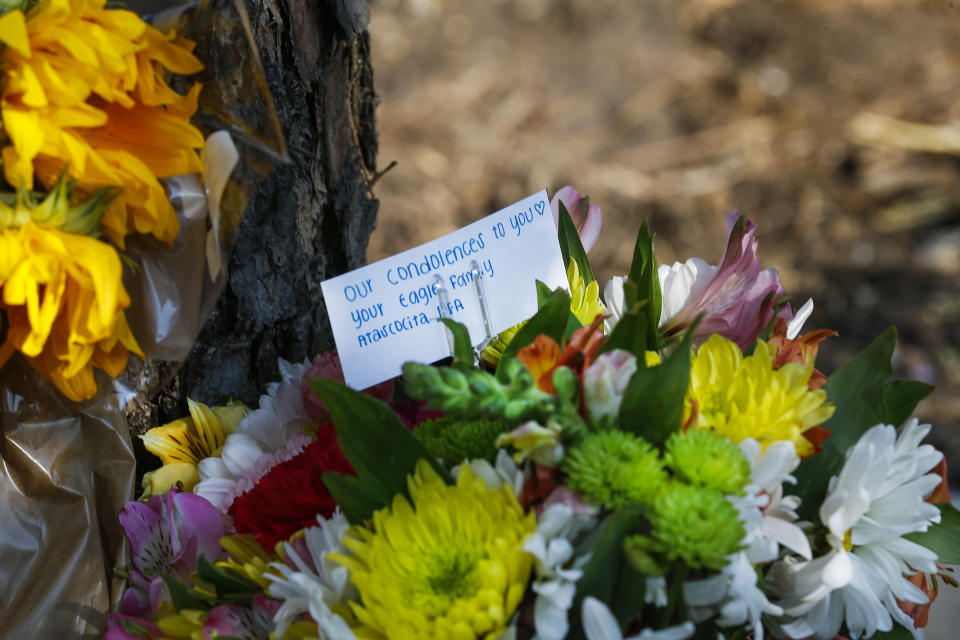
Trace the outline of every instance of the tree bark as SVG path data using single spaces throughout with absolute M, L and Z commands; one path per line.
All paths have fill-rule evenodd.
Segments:
M 378 99 L 374 91 L 369 36 L 365 29 L 369 14 L 364 0 L 270 0 L 245 3 L 291 161 L 276 168 L 261 184 L 245 211 L 230 264 L 229 280 L 213 312 L 205 324 L 188 359 L 159 394 L 143 394 L 152 399 L 127 412 L 136 432 L 186 415 L 186 397 L 213 404 L 233 397 L 255 407 L 260 393 L 277 372 L 277 357 L 298 361 L 334 346 L 320 286 L 322 280 L 364 264 L 369 235 L 374 229 L 378 202 L 369 195 L 368 183 L 376 170 L 377 137 L 374 117 Z

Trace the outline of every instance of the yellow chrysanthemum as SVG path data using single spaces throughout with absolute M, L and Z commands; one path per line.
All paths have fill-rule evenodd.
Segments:
M 713 430 L 735 442 L 753 437 L 764 449 L 775 441 L 792 440 L 801 458 L 814 452 L 814 444 L 804 436 L 808 430 L 822 424 L 833 414 L 835 406 L 827 402 L 826 392 L 822 390 L 811 391 L 807 385 L 813 369 L 798 363 L 785 364 L 775 371 L 771 365 L 775 351 L 761 339 L 751 357 L 744 357 L 736 343 L 714 334 L 700 347 L 691 362 L 691 377 L 685 403 L 685 423 L 691 414 L 696 403 L 696 427 Z
M 571 294 L 570 308 L 582 325 L 587 326 L 592 323 L 596 315 L 607 312 L 599 298 L 599 286 L 596 281 L 586 286 L 575 261 L 571 259 L 567 272 L 568 282 Z M 496 367 L 504 351 L 517 333 L 527 323 L 524 321 L 500 333 L 489 342 L 481 352 L 480 359 L 492 368 Z
M 234 431 L 237 425 L 247 412 L 247 407 L 240 403 L 212 408 L 188 398 L 190 417 L 176 420 L 168 424 L 150 429 L 140 437 L 146 449 L 160 458 L 163 466 L 145 475 L 143 485 L 145 496 L 166 493 L 173 485 L 180 483 L 183 491 L 190 491 L 199 482 L 198 463 L 205 458 L 219 455 L 228 435 Z
M 186 43 L 176 43 L 129 11 L 104 8 L 105 0 L 42 0 L 24 14 L 18 9 L 5 14 L 0 38 L 0 106 L 0 113 L 10 144 L 2 149 L 4 177 L 13 188 L 32 188 L 35 174 L 49 190 L 65 167 L 81 194 L 90 195 L 104 186 L 123 189 L 102 218 L 103 233 L 121 248 L 126 234 L 134 232 L 152 234 L 164 242 L 172 242 L 178 231 L 177 217 L 157 178 L 202 171 L 197 149 L 203 148 L 203 135 L 188 122 L 197 107 L 199 84 L 186 95 L 177 94 L 166 84 L 165 73 L 194 74 L 203 68 Z
M 271 581 L 263 575 L 270 572 L 269 563 L 281 560 L 278 555 L 269 552 L 260 545 L 253 534 L 235 534 L 220 538 L 220 544 L 228 554 L 228 558 L 214 562 L 217 567 L 231 571 L 255 583 L 265 590 L 269 588 Z
M 395 498 L 392 507 L 375 512 L 370 527 L 351 527 L 343 543 L 355 556 L 333 555 L 329 557 L 347 567 L 362 603 L 350 603 L 360 625 L 356 631 L 359 637 L 396 639 L 469 638 L 495 638 L 504 630 L 524 594 L 531 570 L 532 555 L 522 550 L 523 540 L 537 528 L 533 512 L 525 515 L 509 486 L 492 489 L 466 465 L 461 466 L 456 486 L 447 486 L 423 460 L 408 482 L 413 505 L 400 495 Z
M 78 401 L 92 397 L 97 392 L 92 367 L 101 368 L 112 376 L 117 376 L 126 364 L 130 352 L 143 356 L 130 331 L 123 311 L 131 302 L 122 283 L 122 264 L 114 247 L 92 238 L 41 227 L 30 221 L 20 227 L 0 228 L 0 286 L 7 320 L 6 339 L 0 349 L 0 367 L 15 350 L 23 353 L 34 368 L 54 384 L 69 399 Z
M 596 280 L 587 285 L 581 275 L 576 262 L 571 258 L 568 268 L 567 274 L 571 295 L 571 310 L 583 326 L 588 326 L 593 322 L 597 315 L 605 313 L 606 309 L 600 300 L 599 291 L 599 285 Z

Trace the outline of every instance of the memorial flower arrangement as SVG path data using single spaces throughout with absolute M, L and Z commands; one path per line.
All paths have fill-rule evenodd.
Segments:
M 129 353 L 143 355 L 127 324 L 125 312 L 131 301 L 122 281 L 124 238 L 133 233 L 150 235 L 170 245 L 179 232 L 178 218 L 158 179 L 203 171 L 199 152 L 205 139 L 189 120 L 197 109 L 198 83 L 184 96 L 169 87 L 169 74 L 196 74 L 203 66 L 191 53 L 192 44 L 148 25 L 132 11 L 106 7 L 105 0 L 25 0 L 0 4 L 0 145 L 3 180 L 0 190 L 0 367 L 17 351 L 70 400 L 81 401 L 95 395 L 94 367 L 116 377 L 126 364 Z
M 943 454 L 921 441 L 930 429 L 910 416 L 930 386 L 892 378 L 893 329 L 828 377 L 816 369 L 817 352 L 832 330 L 801 331 L 813 302 L 793 309 L 774 269 L 759 269 L 757 227 L 741 214 L 729 214 L 726 247 L 716 266 L 696 258 L 669 266 L 657 264 L 652 234 L 642 225 L 628 272 L 599 291 L 581 236 L 596 238 L 600 212 L 570 188 L 553 200 L 571 288 L 539 291 L 540 311 L 476 352 L 464 326 L 446 319 L 455 349 L 445 365 L 407 363 L 401 379 L 360 393 L 345 387 L 335 354 L 298 364 L 280 362 L 280 381 L 270 386 L 256 409 L 191 405 L 191 418 L 146 433 L 145 442 L 166 464 L 145 482 L 148 499 L 128 504 L 121 517 L 133 550 L 123 610 L 111 617 L 110 638 L 470 638 L 609 639 L 911 637 L 909 630 L 924 625 L 940 581 L 957 586 L 946 565 L 960 562 L 960 515 L 949 503 Z

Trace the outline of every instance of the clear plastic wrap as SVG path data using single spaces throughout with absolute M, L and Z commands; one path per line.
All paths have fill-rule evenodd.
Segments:
M 16 355 L 0 371 L 0 620 L 0 638 L 96 638 L 105 632 L 107 614 L 116 607 L 124 582 L 114 574 L 114 567 L 126 564 L 126 542 L 116 515 L 134 495 L 135 462 L 124 410 L 132 399 L 164 381 L 144 382 L 146 370 L 175 371 L 175 367 L 150 367 L 158 361 L 182 363 L 226 282 L 226 269 L 244 208 L 262 178 L 287 155 L 242 2 L 217 1 L 169 10 L 158 16 L 162 29 L 176 28 L 179 34 L 198 43 L 195 52 L 206 67 L 196 80 L 204 84 L 195 123 L 209 136 L 204 158 L 206 183 L 197 175 L 177 176 L 164 182 L 181 224 L 172 248 L 149 237 L 129 237 L 125 254 L 135 266 L 125 270 L 124 283 L 133 301 L 126 313 L 132 330 L 147 357 L 147 366 L 132 358 L 129 372 L 116 381 L 97 371 L 98 395 L 83 403 L 71 403 Z
M 122 581 L 113 575 L 113 566 L 122 563 L 126 546 L 115 516 L 133 493 L 135 464 L 122 410 L 132 392 L 100 372 L 101 393 L 95 398 L 79 405 L 68 401 L 20 359 L 15 359 L 0 371 L 0 424 L 3 428 L 0 443 L 0 557 L 0 636 L 12 638 L 74 638 L 104 630 L 107 612 L 121 592 Z

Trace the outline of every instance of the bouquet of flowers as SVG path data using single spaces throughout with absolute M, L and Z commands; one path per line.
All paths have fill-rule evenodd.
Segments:
M 446 365 L 406 364 L 402 378 L 359 393 L 344 386 L 335 353 L 297 364 L 280 361 L 280 377 L 256 408 L 192 404 L 190 417 L 153 430 L 143 440 L 165 465 L 145 478 L 145 502 L 130 502 L 120 516 L 133 550 L 122 610 L 111 618 L 110 638 L 526 638 L 649 639 L 910 637 L 910 629 L 923 626 L 940 581 L 957 586 L 945 565 L 960 562 L 960 515 L 949 503 L 943 454 L 921 441 L 931 428 L 909 417 L 930 386 L 892 378 L 893 329 L 827 378 L 815 368 L 818 347 L 833 331 L 801 332 L 813 302 L 793 310 L 775 270 L 758 267 L 756 225 L 738 213 L 729 214 L 726 248 L 717 266 L 698 259 L 658 266 L 648 226 L 641 225 L 630 270 L 600 291 L 586 254 L 599 229 L 599 209 L 567 187 L 553 201 L 570 290 L 538 290 L 539 313 L 475 351 L 465 327 L 444 318 L 456 346 Z

